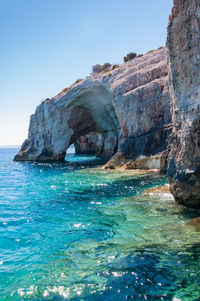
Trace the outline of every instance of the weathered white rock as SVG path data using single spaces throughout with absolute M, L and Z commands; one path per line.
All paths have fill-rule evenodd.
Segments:
M 166 148 L 167 144 L 167 140 L 170 130 L 171 115 L 170 114 L 170 97 L 169 93 L 167 59 L 167 52 L 165 48 L 162 48 L 123 64 L 117 69 L 105 74 L 101 74 L 87 78 L 74 85 L 70 90 L 42 103 L 36 110 L 35 114 L 31 116 L 28 139 L 23 145 L 18 155 L 16 155 L 15 160 L 64 160 L 66 149 L 73 143 L 80 142 L 80 137 L 86 136 L 92 132 L 103 137 L 101 144 L 101 152 L 97 146 L 96 154 L 103 156 L 111 156 L 118 151 L 114 158 L 120 158 L 124 161 L 131 160 L 135 160 L 142 155 L 148 157 L 162 153 Z

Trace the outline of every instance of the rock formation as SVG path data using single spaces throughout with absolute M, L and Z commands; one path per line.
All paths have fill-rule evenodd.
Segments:
M 167 141 L 170 131 L 171 114 L 170 113 L 170 98 L 168 81 L 167 52 L 166 48 L 162 48 L 123 64 L 118 68 L 107 73 L 89 77 L 77 83 L 69 89 L 60 93 L 52 99 L 48 99 L 38 106 L 34 115 L 31 115 L 28 139 L 24 143 L 18 155 L 16 155 L 15 160 L 23 161 L 28 160 L 44 161 L 49 160 L 63 160 L 67 149 L 73 142 L 79 150 L 88 148 L 85 143 L 89 138 L 96 142 L 90 145 L 98 156 L 109 157 L 114 156 L 107 166 L 113 167 L 126 163 L 127 165 L 131 162 L 137 162 L 136 167 L 141 168 L 159 168 L 164 157 L 163 152 L 166 151 Z M 98 137 L 97 141 L 94 137 Z
M 90 133 L 80 137 L 74 142 L 75 149 L 75 153 L 78 154 L 96 155 L 97 157 L 108 158 L 114 153 L 116 152 L 117 148 L 116 137 L 116 136 L 106 132 L 107 133 Z M 113 149 L 113 146 L 116 147 L 116 149 Z
M 175 0 L 173 10 L 169 20 L 167 45 L 169 50 L 170 82 L 172 93 L 172 117 L 173 127 L 171 143 L 171 152 L 169 158 L 169 164 L 168 171 L 171 191 L 177 201 L 182 204 L 195 207 L 200 207 L 200 0 Z
M 103 146 L 103 135 L 99 133 L 90 133 L 80 137 L 74 142 L 75 149 L 75 153 L 77 154 L 81 154 L 94 155 L 99 156 L 100 153 Z

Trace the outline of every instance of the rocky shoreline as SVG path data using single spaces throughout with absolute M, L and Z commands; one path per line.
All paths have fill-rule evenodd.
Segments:
M 168 172 L 171 193 L 179 203 L 191 207 L 200 208 L 200 116 L 200 61 L 199 57 L 200 43 L 199 35 L 200 29 L 200 3 L 195 0 L 174 0 L 174 4 L 169 21 L 168 29 L 167 48 L 163 47 L 127 62 L 108 72 L 91 76 L 77 82 L 54 97 L 45 101 L 37 107 L 36 112 L 31 117 L 28 138 L 23 144 L 20 151 L 15 157 L 15 161 L 60 161 L 64 160 L 68 147 L 74 143 L 77 154 L 93 154 L 100 157 L 110 159 L 104 168 L 145 169 L 157 169 Z

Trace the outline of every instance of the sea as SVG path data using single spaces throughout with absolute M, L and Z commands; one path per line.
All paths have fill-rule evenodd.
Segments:
M 12 301 L 17 300 L 59 301 L 70 300 L 76 301 L 149 300 L 195 301 L 200 300 L 200 229 L 191 221 L 199 215 L 196 211 L 187 209 L 176 203 L 168 192 L 154 193 L 154 188 L 168 183 L 166 175 L 155 173 L 147 173 L 128 170 L 106 170 L 102 168 L 100 160 L 90 156 L 78 156 L 73 153 L 73 148 L 68 152 L 65 163 L 43 163 L 13 162 L 14 155 L 18 152 L 18 148 L 0 148 L 0 300 Z M 145 193 L 149 188 L 152 193 Z

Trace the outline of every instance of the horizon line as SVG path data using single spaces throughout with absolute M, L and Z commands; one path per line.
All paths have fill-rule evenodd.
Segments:
M 11 147 L 9 148 L 20 147 L 20 145 L 19 145 L 0 145 L 0 148 Z

